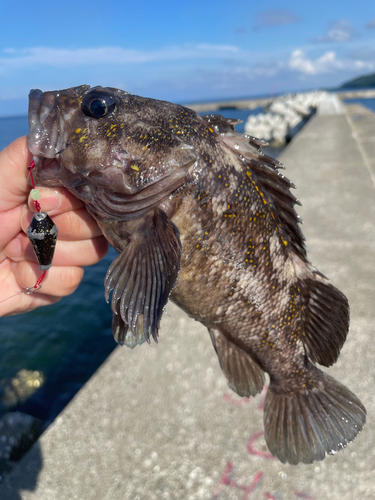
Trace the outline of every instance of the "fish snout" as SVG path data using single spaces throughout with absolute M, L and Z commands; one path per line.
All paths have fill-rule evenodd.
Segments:
M 90 86 L 83 85 L 75 88 L 59 91 L 53 91 L 43 92 L 38 89 L 31 90 L 29 94 L 29 110 L 28 114 L 29 126 L 28 146 L 31 152 L 35 156 L 41 156 L 47 158 L 52 158 L 66 147 L 68 132 L 68 125 L 77 109 L 79 109 L 80 99 Z
M 29 111 L 28 115 L 29 123 L 29 127 L 28 146 L 31 152 L 35 156 L 40 156 L 49 158 L 53 158 L 57 152 L 56 148 L 58 132 L 56 101 L 56 97 L 54 92 L 43 92 L 38 89 L 29 91 Z

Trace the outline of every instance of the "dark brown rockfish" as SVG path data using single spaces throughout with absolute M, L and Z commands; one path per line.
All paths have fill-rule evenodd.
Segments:
M 322 459 L 346 446 L 364 426 L 365 409 L 357 397 L 344 386 L 318 369 L 313 363 L 329 366 L 336 361 L 348 331 L 349 309 L 346 297 L 312 266 L 307 257 L 298 217 L 293 207 L 298 201 L 288 189 L 294 185 L 277 171 L 283 165 L 260 152 L 263 141 L 237 133 L 233 128 L 237 121 L 213 115 L 202 117 L 182 106 L 132 95 L 119 89 L 83 86 L 52 92 L 31 91 L 29 107 L 29 147 L 35 159 L 37 184 L 45 186 L 63 186 L 84 202 L 106 237 L 119 253 L 107 272 L 104 286 L 107 301 L 112 290 L 113 332 L 116 340 L 131 347 L 157 337 L 163 309 L 169 297 L 192 317 L 207 327 L 222 369 L 232 389 L 241 396 L 253 396 L 263 389 L 266 371 L 270 379 L 264 410 L 265 437 L 270 451 L 283 462 L 294 464 Z

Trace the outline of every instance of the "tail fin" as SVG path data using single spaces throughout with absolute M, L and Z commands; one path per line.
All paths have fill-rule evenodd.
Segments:
M 264 413 L 265 438 L 270 451 L 275 456 L 283 463 L 298 464 L 299 462 L 310 463 L 316 460 L 322 460 L 328 454 L 333 454 L 347 446 L 363 428 L 366 420 L 366 410 L 360 401 L 351 391 L 331 377 L 324 373 L 320 385 L 313 390 L 299 393 L 287 392 L 280 392 L 270 384 L 265 400 Z

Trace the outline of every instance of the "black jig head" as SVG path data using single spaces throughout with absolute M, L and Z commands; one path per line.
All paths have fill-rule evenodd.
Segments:
M 41 271 L 46 271 L 51 267 L 58 233 L 58 228 L 46 212 L 41 211 L 34 214 L 33 218 L 29 227 L 28 228 L 26 233 L 34 249 Z

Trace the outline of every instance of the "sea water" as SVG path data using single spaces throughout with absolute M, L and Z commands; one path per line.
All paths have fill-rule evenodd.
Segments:
M 16 316 L 0 318 L 0 416 L 7 411 L 20 410 L 45 420 L 46 424 L 50 423 L 109 355 L 116 345 L 112 337 L 111 326 L 112 314 L 109 306 L 104 299 L 104 278 L 107 269 L 117 253 L 111 248 L 108 254 L 100 263 L 86 268 L 83 280 L 76 292 L 53 305 L 39 308 L 29 313 Z M 9 407 L 9 401 L 5 396 L 5 391 L 11 380 L 22 370 L 37 371 L 43 374 L 44 385 L 25 401 L 20 400 L 17 404 Z M 0 150 L 18 137 L 28 133 L 27 116 L 0 119 Z M 248 116 L 260 110 L 244 110 L 226 109 L 216 112 L 227 117 L 240 119 L 245 122 Z M 348 101 L 362 104 L 375 112 L 375 99 L 357 99 Z M 235 128 L 241 132 L 245 124 L 239 124 Z
M 46 424 L 50 423 L 108 356 L 117 344 L 113 338 L 111 329 L 112 313 L 104 298 L 104 279 L 107 268 L 118 253 L 111 248 L 108 254 L 100 263 L 86 268 L 82 283 L 74 294 L 64 298 L 56 304 L 39 308 L 27 314 L 0 318 L 0 416 L 7 411 L 23 411 L 44 420 Z M 22 370 L 41 372 L 44 382 L 41 388 L 24 402 L 21 393 L 17 405 L 9 405 L 9 398 L 7 392 L 11 386 L 11 380 Z M 28 133 L 27 116 L 0 118 L 0 150 L 18 137 Z

